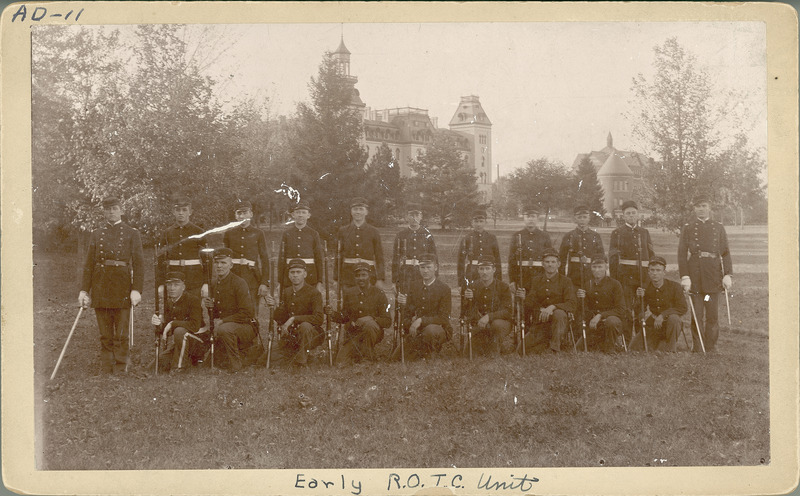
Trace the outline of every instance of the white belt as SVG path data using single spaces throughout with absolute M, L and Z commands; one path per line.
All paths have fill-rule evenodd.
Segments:
M 309 264 L 314 264 L 315 262 L 313 258 L 309 259 L 305 258 L 300 258 L 304 263 Z M 285 258 L 287 263 L 291 261 L 291 260 L 295 260 L 299 258 L 293 257 L 289 258 Z
M 410 265 L 414 266 L 419 265 L 419 260 L 415 259 L 407 259 L 402 262 L 406 265 Z
M 256 264 L 256 262 L 245 258 L 240 258 L 242 259 L 231 259 L 234 264 L 244 265 L 254 267 Z
M 375 266 L 375 262 L 376 261 L 359 258 L 344 258 L 344 263 L 354 264 L 361 263 L 365 263 L 371 266 Z
M 543 266 L 541 261 L 522 261 L 520 266 L 527 267 L 541 267 Z
M 579 257 L 572 257 L 571 256 L 570 261 L 573 262 L 581 263 L 581 258 Z M 590 263 L 591 261 L 591 259 L 587 257 L 586 258 L 586 263 Z
M 638 260 L 633 260 L 619 259 L 619 264 L 623 265 L 627 265 L 638 266 L 639 262 Z M 648 267 L 649 263 L 648 261 L 641 261 L 641 266 L 644 267 Z
M 188 266 L 201 265 L 201 261 L 198 259 L 190 259 L 188 260 L 170 260 L 168 261 L 168 265 L 173 266 Z

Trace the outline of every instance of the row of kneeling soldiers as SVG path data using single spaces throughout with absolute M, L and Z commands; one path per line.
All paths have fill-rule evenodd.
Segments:
M 395 321 L 391 358 L 402 360 L 431 355 L 453 338 L 450 288 L 438 278 L 438 262 L 433 235 L 421 224 L 422 210 L 414 204 L 407 209 L 408 226 L 395 235 L 392 260 L 392 285 L 382 281 L 386 270 L 379 231 L 367 223 L 368 205 L 362 197 L 351 201 L 352 222 L 337 232 L 333 272 L 341 303 L 336 310 L 327 303 L 327 246 L 309 225 L 310 207 L 301 201 L 292 210 L 293 221 L 282 235 L 274 274 L 264 233 L 251 224 L 252 206 L 241 200 L 233 208 L 237 222 L 225 228 L 222 243 L 214 247 L 208 232 L 191 223 L 191 201 L 180 197 L 172 205 L 176 223 L 164 231 L 159 244 L 155 278 L 158 296 L 164 298 L 163 310 L 152 315 L 159 351 L 160 370 L 183 368 L 213 359 L 216 348 L 218 365 L 236 371 L 247 365 L 307 364 L 309 351 L 328 341 L 332 360 L 340 364 L 375 359 L 375 347 Z M 695 198 L 695 217 L 684 226 L 677 251 L 681 284 L 665 279 L 666 260 L 654 254 L 648 231 L 638 224 L 638 205 L 629 201 L 622 206 L 625 224 L 613 231 L 607 257 L 599 234 L 588 227 L 591 212 L 581 205 L 574 210 L 576 227 L 562 238 L 559 251 L 554 250 L 549 236 L 538 228 L 538 212 L 524 212 L 524 228 L 512 236 L 508 259 L 509 284 L 503 283 L 497 238 L 485 230 L 486 214 L 480 210 L 473 213 L 472 228 L 459 242 L 457 270 L 461 299 L 458 348 L 464 353 L 534 353 L 565 348 L 610 351 L 619 348 L 676 350 L 688 293 L 697 315 L 692 330 L 694 352 L 701 337 L 706 350 L 713 350 L 717 339 L 718 293 L 731 287 L 731 262 L 725 231 L 720 223 L 710 220 L 710 203 L 707 196 Z M 110 197 L 102 202 L 106 224 L 92 233 L 78 303 L 95 308 L 101 339 L 101 365 L 104 372 L 124 371 L 129 367 L 130 310 L 140 302 L 143 281 L 141 241 L 137 230 L 121 222 L 121 202 Z M 269 323 L 260 327 L 255 319 L 261 302 L 270 309 Z M 395 287 L 396 302 L 390 306 L 384 290 Z M 332 338 L 331 323 L 341 325 L 340 338 Z

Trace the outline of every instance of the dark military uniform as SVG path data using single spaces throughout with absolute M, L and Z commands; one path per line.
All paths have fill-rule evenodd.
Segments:
M 577 228 L 567 233 L 562 239 L 559 251 L 559 257 L 561 261 L 559 272 L 569 276 L 575 288 L 581 288 L 581 262 L 580 255 L 583 254 L 585 258 L 583 266 L 583 282 L 586 286 L 592 277 L 591 270 L 591 254 L 598 253 L 605 253 L 602 241 L 600 235 L 595 231 L 587 227 L 585 230 Z
M 470 288 L 473 293 L 473 298 L 468 300 L 467 323 L 472 326 L 473 344 L 481 354 L 493 353 L 498 354 L 502 351 L 504 338 L 510 333 L 512 310 L 510 286 L 504 282 L 494 279 L 487 287 L 479 280 Z M 489 324 L 483 329 L 479 329 L 477 325 L 479 320 L 485 315 L 489 315 Z
M 335 277 L 344 287 L 355 286 L 354 269 L 356 264 L 362 262 L 370 265 L 371 281 L 374 285 L 376 280 L 385 280 L 385 268 L 384 255 L 379 232 L 376 228 L 365 222 L 360 227 L 352 223 L 339 229 L 337 239 L 341 246 L 340 259 L 342 274 L 338 274 L 338 267 L 335 268 Z
M 611 352 L 615 350 L 616 337 L 622 332 L 622 322 L 627 311 L 625 306 L 622 286 L 618 281 L 606 276 L 599 283 L 595 283 L 593 278 L 588 279 L 585 300 L 586 307 L 584 316 L 587 326 L 587 343 L 589 350 L 602 347 L 603 352 Z M 600 321 L 595 329 L 589 328 L 589 321 L 597 314 L 601 315 Z
M 385 293 L 377 288 L 370 285 L 363 291 L 357 286 L 344 290 L 343 305 L 341 312 L 333 312 L 330 317 L 334 321 L 346 325 L 344 342 L 336 357 L 337 365 L 352 362 L 353 358 L 375 360 L 374 346 L 383 339 L 385 329 L 391 325 L 391 318 L 388 311 L 388 303 Z
M 408 357 L 428 356 L 431 352 L 440 350 L 443 343 L 452 338 L 452 328 L 450 323 L 451 299 L 451 292 L 449 287 L 437 277 L 430 285 L 426 285 L 423 281 L 419 281 L 411 287 L 404 313 L 403 329 L 406 334 L 417 317 L 421 319 L 416 336 L 406 338 L 406 353 Z M 400 359 L 400 350 L 398 346 L 393 353 L 393 359 Z
M 557 273 L 550 279 L 544 273 L 533 279 L 531 290 L 527 292 L 524 304 L 526 324 L 526 351 L 543 352 L 549 347 L 552 351 L 561 351 L 561 339 L 565 335 L 569 321 L 568 315 L 576 311 L 576 297 L 571 280 L 566 276 Z M 556 308 L 547 322 L 539 322 L 540 310 L 554 304 Z
M 661 341 L 666 341 L 667 351 L 676 351 L 678 337 L 682 328 L 682 317 L 688 310 L 684 293 L 679 283 L 670 280 L 664 279 L 660 288 L 656 288 L 652 282 L 648 283 L 645 289 L 644 303 L 653 315 L 645 323 L 647 334 L 647 345 L 649 350 L 655 351 Z M 640 331 L 631 342 L 630 349 L 641 349 L 643 337 Z M 661 315 L 664 319 L 661 328 L 657 330 L 654 327 L 654 317 Z M 637 325 L 640 329 L 642 315 L 637 310 Z
M 531 289 L 531 282 L 533 278 L 543 273 L 542 262 L 542 255 L 545 249 L 552 248 L 552 242 L 548 234 L 536 227 L 533 231 L 523 229 L 513 234 L 511 240 L 508 259 L 508 269 L 509 281 L 515 284 L 517 288 Z
M 251 224 L 246 227 L 238 226 L 227 231 L 224 236 L 224 245 L 233 251 L 233 264 L 232 272 L 244 280 L 247 284 L 250 295 L 253 299 L 254 303 L 258 301 L 258 289 L 259 285 L 269 286 L 269 253 L 264 232 Z
M 171 301 L 167 298 L 163 321 L 165 325 L 171 323 L 171 327 L 166 338 L 166 347 L 161 353 L 159 359 L 159 366 L 162 370 L 177 369 L 185 333 L 196 333 L 200 328 L 202 321 L 202 309 L 199 297 L 185 291 L 176 301 Z
M 398 290 L 407 290 L 414 282 L 422 280 L 418 268 L 421 255 L 437 255 L 435 243 L 431 233 L 425 226 L 420 226 L 417 230 L 413 230 L 408 227 L 402 229 L 396 236 L 393 247 L 392 268 L 392 282 L 397 285 L 401 283 L 400 276 L 402 272 L 402 289 L 398 285 Z
M 158 271 L 156 275 L 159 286 L 163 285 L 166 273 L 170 271 L 181 271 L 185 277 L 186 292 L 197 295 L 204 282 L 204 274 L 199 252 L 204 245 L 203 239 L 185 239 L 191 236 L 203 233 L 203 229 L 192 223 L 188 223 L 183 226 L 175 224 L 166 229 L 159 240 L 159 248 L 166 251 L 159 257 Z
M 278 278 L 283 289 L 292 285 L 288 277 L 288 262 L 293 259 L 301 259 L 305 262 L 307 269 L 306 283 L 312 286 L 323 282 L 323 244 L 318 233 L 307 225 L 299 229 L 293 224 L 285 230 L 282 236 L 278 261 Z
M 495 279 L 502 280 L 502 273 L 500 253 L 497 240 L 494 234 L 484 231 L 471 230 L 460 242 L 458 259 L 457 274 L 458 280 L 462 290 L 463 291 L 468 283 L 472 287 L 478 278 L 478 261 L 481 256 L 490 256 L 494 257 L 495 275 Z
M 689 276 L 691 280 L 690 294 L 698 320 L 702 324 L 705 316 L 704 331 L 702 335 L 706 351 L 713 351 L 718 338 L 718 305 L 720 292 L 723 290 L 722 281 L 723 276 L 732 274 L 732 262 L 725 230 L 721 223 L 709 219 L 704 222 L 696 218 L 682 226 L 678 249 L 678 264 L 680 277 Z M 699 343 L 696 326 L 692 326 L 694 342 Z M 693 350 L 700 351 L 699 344 Z
M 214 318 L 222 321 L 222 325 L 216 325 L 214 329 L 214 335 L 225 355 L 227 355 L 229 368 L 234 371 L 239 370 L 242 366 L 241 352 L 248 349 L 253 343 L 255 332 L 252 324 L 255 313 L 253 299 L 250 294 L 247 283 L 231 271 L 226 277 L 217 281 L 212 288 L 212 292 L 214 299 Z
M 139 231 L 119 221 L 113 225 L 106 223 L 101 227 L 92 232 L 83 271 L 81 290 L 91 294 L 91 305 L 95 310 L 100 332 L 101 352 L 101 364 L 104 372 L 113 372 L 114 368 L 121 369 L 128 365 L 129 355 L 130 296 L 133 289 L 141 294 L 143 287 L 143 253 Z
M 324 339 L 324 333 L 321 328 L 323 321 L 324 314 L 321 294 L 313 287 L 305 283 L 296 291 L 291 285 L 282 290 L 282 300 L 274 315 L 275 320 L 280 326 L 293 317 L 295 318 L 288 334 L 282 337 L 276 355 L 276 363 L 282 363 L 293 359 L 294 363 L 300 365 L 307 365 L 307 352 L 323 343 Z
M 650 259 L 655 255 L 651 239 L 648 230 L 639 226 L 632 226 L 628 224 L 624 224 L 614 230 L 611 234 L 608 256 L 609 260 L 609 271 L 612 278 L 620 282 L 623 288 L 626 306 L 630 312 L 640 310 L 640 306 L 637 306 L 635 292 L 638 287 L 646 287 L 649 281 L 647 271 Z M 632 318 L 629 312 L 625 323 L 624 330 L 627 339 L 630 339 Z M 641 284 L 639 265 L 641 258 Z

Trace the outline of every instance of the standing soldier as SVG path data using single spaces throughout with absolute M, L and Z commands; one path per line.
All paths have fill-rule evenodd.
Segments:
M 401 279 L 401 271 L 403 276 L 403 283 L 407 285 L 421 280 L 418 266 L 420 257 L 424 254 L 431 254 L 436 256 L 436 246 L 431 232 L 425 227 L 421 226 L 422 212 L 418 205 L 410 204 L 407 210 L 408 227 L 401 230 L 396 236 L 393 247 L 392 270 L 392 281 L 396 286 Z
M 466 235 L 460 242 L 457 271 L 457 275 L 462 294 L 467 285 L 471 286 L 478 277 L 478 259 L 483 256 L 493 256 L 495 263 L 495 278 L 501 280 L 502 271 L 498 243 L 494 235 L 485 231 L 486 217 L 485 211 L 478 209 L 473 213 L 472 224 L 473 230 Z
M 342 250 L 339 254 L 342 274 L 338 273 L 338 263 L 334 273 L 338 282 L 343 288 L 355 286 L 355 265 L 362 262 L 370 265 L 371 275 L 371 282 L 384 281 L 385 275 L 384 255 L 380 235 L 377 229 L 365 221 L 368 213 L 368 206 L 365 199 L 358 197 L 351 200 L 351 213 L 352 221 L 349 225 L 340 227 L 336 238 Z
M 636 300 L 636 288 L 648 286 L 647 268 L 649 261 L 655 254 L 648 230 L 637 225 L 638 217 L 638 206 L 634 201 L 628 200 L 622 204 L 624 224 L 614 230 L 611 234 L 608 256 L 610 275 L 622 285 L 627 311 L 627 318 L 623 328 L 626 338 L 630 342 L 632 332 L 633 316 L 641 310 Z
M 191 201 L 185 197 L 179 197 L 174 202 L 172 211 L 175 218 L 175 223 L 164 231 L 159 241 L 160 246 L 163 252 L 159 257 L 158 269 L 156 276 L 159 282 L 158 291 L 159 297 L 163 297 L 165 275 L 169 271 L 181 271 L 184 275 L 185 290 L 190 294 L 200 297 L 199 291 L 204 282 L 203 269 L 199 256 L 199 251 L 202 246 L 201 241 L 196 239 L 185 239 L 191 236 L 200 234 L 204 231 L 198 226 L 190 222 L 192 211 Z
M 256 315 L 260 296 L 268 295 L 269 277 L 269 253 L 264 233 L 258 228 L 251 224 L 253 215 L 251 202 L 238 200 L 234 207 L 236 221 L 245 221 L 241 225 L 226 231 L 224 237 L 224 245 L 232 251 L 233 273 L 241 278 L 246 282 L 255 307 Z
M 305 202 L 301 202 L 294 206 L 291 212 L 294 223 L 282 233 L 278 263 L 278 278 L 282 289 L 290 286 L 287 267 L 289 261 L 293 259 L 301 259 L 306 263 L 307 271 L 306 283 L 315 287 L 320 293 L 324 293 L 323 282 L 323 249 L 319 234 L 307 224 L 310 216 L 310 208 Z
M 695 218 L 682 227 L 678 248 L 678 263 L 682 289 L 690 293 L 697 319 L 692 327 L 693 343 L 700 342 L 696 333 L 701 332 L 706 351 L 713 351 L 718 338 L 718 309 L 719 295 L 721 291 L 732 287 L 732 262 L 725 230 L 721 223 L 710 219 L 711 205 L 708 195 L 698 194 L 694 201 Z M 699 346 L 693 344 L 693 351 L 700 352 Z M 702 329 L 696 329 L 699 324 Z
M 508 285 L 502 281 L 495 278 L 495 270 L 496 260 L 491 256 L 482 256 L 478 262 L 478 268 L 479 280 L 475 285 L 465 290 L 464 298 L 468 303 L 469 312 L 466 316 L 468 324 L 474 329 L 473 338 L 479 351 L 485 355 L 491 354 L 498 355 L 504 350 L 503 344 L 506 337 L 511 332 L 511 292 Z
M 102 373 L 126 372 L 129 362 L 129 331 L 131 306 L 137 306 L 141 299 L 141 293 L 143 286 L 143 253 L 139 231 L 121 222 L 122 209 L 119 199 L 112 197 L 103 200 L 102 205 L 106 224 L 92 232 L 83 271 L 79 303 L 83 308 L 90 305 L 94 308 L 100 333 Z
M 655 351 L 662 340 L 666 343 L 666 350 L 670 352 L 676 352 L 678 337 L 682 330 L 682 317 L 687 311 L 686 299 L 680 285 L 676 282 L 665 279 L 666 259 L 656 256 L 651 259 L 648 268 L 650 282 L 646 287 L 637 288 L 636 293 L 637 297 L 643 298 L 646 310 L 644 315 L 638 315 L 638 322 L 644 321 L 647 332 L 646 340 L 648 350 Z M 631 343 L 631 350 L 642 350 L 643 336 L 638 333 Z
M 587 290 L 581 289 L 576 290 L 577 298 L 584 298 L 585 304 L 584 318 L 587 324 L 587 349 L 594 350 L 600 348 L 607 353 L 615 351 L 617 338 L 620 334 L 625 311 L 623 291 L 619 282 L 606 275 L 607 261 L 605 254 L 598 253 L 592 255 L 591 269 L 592 277 L 587 281 Z
M 585 206 L 580 205 L 574 209 L 574 216 L 577 228 L 567 233 L 562 239 L 559 252 L 561 263 L 560 273 L 570 276 L 575 288 L 581 288 L 581 281 L 587 284 L 591 276 L 590 266 L 591 262 L 591 254 L 596 253 L 605 254 L 604 248 L 600 235 L 594 230 L 589 228 L 590 210 Z
M 552 243 L 550 237 L 538 227 L 538 212 L 533 209 L 528 209 L 523 213 L 524 223 L 524 228 L 512 235 L 509 252 L 508 263 L 508 271 L 511 290 L 515 292 L 520 288 L 530 291 L 533 278 L 543 273 L 542 262 L 542 255 L 546 249 L 552 249 Z

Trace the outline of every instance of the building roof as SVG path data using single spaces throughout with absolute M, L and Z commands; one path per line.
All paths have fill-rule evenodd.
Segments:
M 572 165 L 573 170 L 577 170 L 581 161 L 585 158 L 589 158 L 598 173 L 612 154 L 613 153 L 617 154 L 634 176 L 641 177 L 643 170 L 648 158 L 636 152 L 632 151 L 618 150 L 613 147 L 613 138 L 610 132 L 607 138 L 607 146 L 599 151 L 592 151 L 589 153 L 578 153 Z
M 343 34 L 341 38 L 340 44 L 334 53 L 337 54 L 343 54 L 350 55 L 351 53 L 346 47 L 343 40 Z
M 462 96 L 459 105 L 449 123 L 450 127 L 477 124 L 491 126 L 492 124 L 481 105 L 478 96 L 472 95 L 467 96 Z
M 597 172 L 598 177 L 603 176 L 632 176 L 634 175 L 630 168 L 626 164 L 620 153 L 614 150 L 608 157 L 602 166 Z

